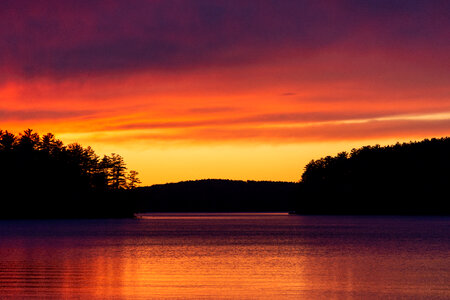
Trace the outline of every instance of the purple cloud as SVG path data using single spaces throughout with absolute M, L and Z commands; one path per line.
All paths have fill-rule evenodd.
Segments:
M 329 1 L 221 0 L 200 0 L 188 1 L 176 0 L 154 1 L 23 1 L 18 0 L 0 2 L 0 81 L 13 77 L 31 78 L 44 76 L 53 78 L 82 75 L 93 75 L 114 72 L 135 72 L 145 70 L 178 70 L 246 64 L 274 58 L 283 50 L 292 49 L 307 56 L 340 42 L 349 42 L 354 48 L 380 47 L 388 52 L 395 47 L 409 47 L 411 53 L 416 54 L 419 61 L 424 56 L 442 55 L 449 47 L 449 1 Z

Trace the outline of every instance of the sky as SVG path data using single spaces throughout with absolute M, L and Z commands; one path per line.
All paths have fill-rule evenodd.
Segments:
M 72 1 L 4 0 L 0 2 L 0 129 L 18 133 L 30 127 L 41 134 L 52 132 L 66 144 L 77 142 L 94 148 L 98 154 L 118 153 L 123 156 L 129 168 L 139 172 L 143 185 L 207 178 L 254 180 L 299 181 L 305 165 L 311 160 L 370 144 L 389 144 L 450 135 L 450 1 L 380 0 L 375 1 L 227 0 Z

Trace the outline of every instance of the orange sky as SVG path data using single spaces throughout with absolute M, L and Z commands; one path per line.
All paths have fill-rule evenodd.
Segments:
M 252 180 L 281 180 L 298 181 L 304 166 L 309 160 L 368 144 L 383 144 L 450 135 L 450 52 L 449 21 L 445 14 L 449 7 L 447 1 L 399 1 L 394 4 L 382 1 L 369 1 L 364 5 L 350 1 L 320 2 L 316 4 L 299 1 L 278 4 L 272 1 L 200 1 L 193 3 L 178 1 L 137 2 L 134 8 L 121 1 L 101 1 L 88 7 L 74 2 L 45 4 L 26 1 L 4 2 L 0 10 L 0 127 L 17 133 L 30 127 L 41 133 L 52 132 L 66 143 L 76 142 L 92 146 L 98 154 L 120 153 L 131 168 L 139 171 L 144 185 L 202 178 L 222 178 Z

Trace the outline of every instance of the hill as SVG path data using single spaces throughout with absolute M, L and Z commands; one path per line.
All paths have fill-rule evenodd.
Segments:
M 213 179 L 205 179 L 207 180 L 189 181 L 175 183 L 171 183 L 138 188 L 133 191 L 134 197 L 137 200 L 139 212 L 249 212 L 290 211 L 293 207 L 292 201 L 297 189 L 297 184 L 288 182 L 248 181 L 240 181 Z

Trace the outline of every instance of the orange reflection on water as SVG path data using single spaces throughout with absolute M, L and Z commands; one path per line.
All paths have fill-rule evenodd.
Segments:
M 334 299 L 427 298 L 444 299 L 450 295 L 448 286 L 450 261 L 448 257 L 448 240 L 445 236 L 448 220 L 433 227 L 417 219 L 418 225 L 410 225 L 389 220 L 355 219 L 333 221 L 333 217 L 301 217 L 284 214 L 235 215 L 172 215 L 158 214 L 135 220 L 85 221 L 75 221 L 67 225 L 64 220 L 43 229 L 39 234 L 33 232 L 25 237 L 14 228 L 12 234 L 3 236 L 0 246 L 0 297 L 24 298 L 28 297 L 51 298 L 175 299 L 221 299 Z

